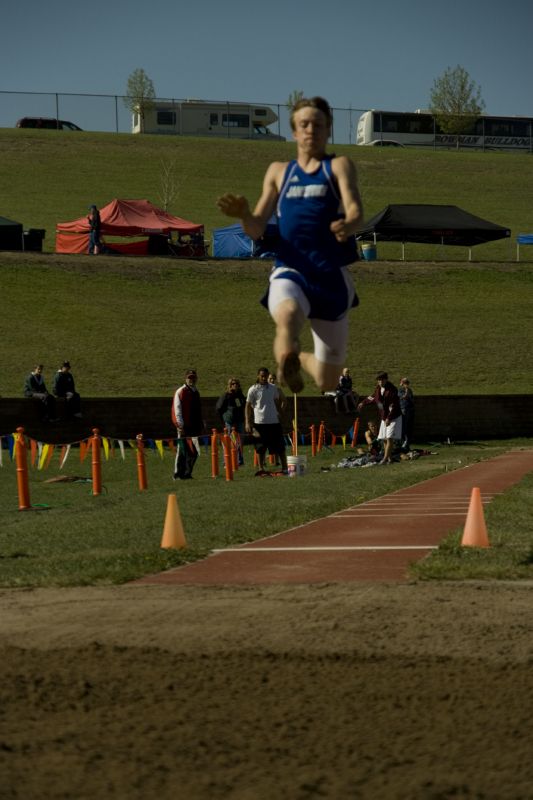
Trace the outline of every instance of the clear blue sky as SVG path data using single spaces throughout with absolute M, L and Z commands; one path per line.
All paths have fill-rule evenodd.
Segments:
M 9 2 L 3 10 L 0 37 L 0 91 L 125 94 L 128 75 L 141 66 L 153 81 L 157 96 L 284 103 L 292 89 L 325 96 L 333 106 L 360 109 L 414 110 L 427 107 L 432 83 L 448 66 L 463 65 L 480 88 L 489 114 L 533 116 L 533 62 L 531 38 L 533 7 L 531 0 L 507 0 L 501 4 L 485 0 L 449 0 L 440 3 L 424 0 L 361 2 L 354 0 L 228 0 L 224 4 L 216 0 L 88 0 L 82 3 L 77 0 Z M 18 116 L 37 114 L 55 115 L 54 109 L 34 96 L 0 96 L 0 126 L 13 126 Z M 101 106 L 96 101 L 82 113 L 66 104 L 59 115 L 88 128 L 97 129 Z

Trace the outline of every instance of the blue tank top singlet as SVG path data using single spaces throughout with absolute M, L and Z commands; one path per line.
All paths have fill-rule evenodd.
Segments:
M 331 168 L 331 156 L 325 156 L 313 173 L 306 173 L 295 160 L 288 164 L 280 191 L 276 212 L 278 227 L 277 266 L 287 266 L 297 270 L 307 277 L 316 280 L 321 273 L 335 271 L 356 261 L 358 257 L 355 237 L 350 237 L 347 242 L 338 242 L 329 227 L 333 221 L 343 216 L 342 204 L 336 181 Z
M 287 279 L 299 285 L 310 303 L 309 318 L 335 321 L 341 319 L 351 307 L 357 306 L 359 301 L 350 278 L 343 268 L 357 260 L 358 256 L 355 237 L 350 237 L 347 242 L 339 243 L 329 229 L 331 222 L 343 216 L 341 199 L 331 168 L 331 156 L 326 156 L 314 173 L 308 175 L 294 160 L 288 164 L 280 191 L 277 209 L 278 235 L 276 245 L 277 259 L 270 280 Z M 260 301 L 268 308 L 269 289 Z

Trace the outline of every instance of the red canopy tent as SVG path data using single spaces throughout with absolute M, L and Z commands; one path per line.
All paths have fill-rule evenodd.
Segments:
M 204 226 L 171 215 L 153 205 L 147 200 L 122 200 L 116 199 L 100 209 L 101 225 L 101 236 L 126 237 L 147 237 L 141 241 L 131 242 L 112 242 L 107 244 L 112 250 L 122 253 L 143 255 L 152 252 L 160 252 L 162 250 L 150 248 L 150 239 L 164 237 L 164 242 L 174 234 L 199 235 L 203 244 Z M 58 223 L 56 227 L 56 253 L 88 253 L 89 226 L 87 217 L 82 217 L 71 222 Z

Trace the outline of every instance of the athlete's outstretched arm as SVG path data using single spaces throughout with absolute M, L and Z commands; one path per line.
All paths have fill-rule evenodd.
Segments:
M 356 169 L 352 161 L 344 156 L 333 159 L 332 170 L 337 180 L 345 215 L 344 218 L 335 221 L 331 224 L 330 228 L 335 235 L 338 241 L 344 241 L 355 233 L 362 227 L 364 219 L 362 202 L 358 186 Z
M 265 175 L 262 193 L 252 213 L 248 201 L 245 197 L 228 193 L 218 199 L 217 204 L 220 210 L 228 216 L 240 219 L 245 232 L 254 240 L 260 238 L 263 234 L 267 224 L 275 208 L 278 195 L 278 182 L 283 174 L 284 165 L 276 162 L 270 165 Z

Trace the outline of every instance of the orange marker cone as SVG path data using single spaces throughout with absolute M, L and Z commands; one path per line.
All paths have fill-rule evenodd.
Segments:
M 163 534 L 161 544 L 161 548 L 172 549 L 181 549 L 187 547 L 186 541 L 181 518 L 177 502 L 177 498 L 175 494 L 169 494 L 168 496 L 166 513 Z
M 490 547 L 485 521 L 482 502 L 479 488 L 475 487 L 472 490 L 470 503 L 461 543 L 462 546 L 479 547 Z

